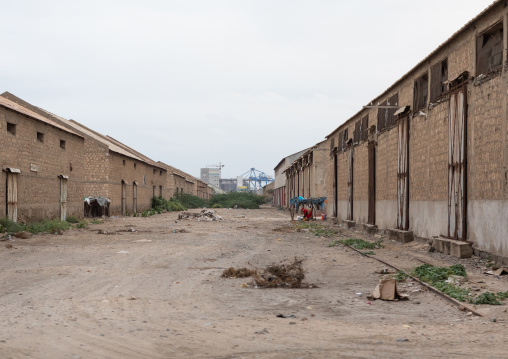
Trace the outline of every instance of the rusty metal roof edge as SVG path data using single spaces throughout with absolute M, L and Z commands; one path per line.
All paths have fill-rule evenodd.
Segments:
M 442 43 L 439 46 L 423 59 L 419 62 L 384 91 L 370 102 L 375 102 L 379 99 L 385 96 L 401 82 L 406 78 L 424 63 L 428 60 L 446 45 L 455 39 L 461 34 L 466 31 L 468 27 L 482 17 L 488 12 L 497 6 L 505 2 L 507 0 L 495 0 L 492 4 L 488 6 L 476 16 L 469 21 Z M 363 108 L 346 120 L 328 135 L 325 138 L 327 139 L 333 135 L 338 131 L 346 124 L 352 120 L 360 115 L 365 109 Z
M 36 113 L 22 105 L 8 99 L 0 95 L 0 105 L 8 109 L 27 116 L 34 119 L 42 122 L 53 127 L 63 131 L 81 138 L 85 138 L 83 136 L 68 129 L 58 124 L 51 120 Z

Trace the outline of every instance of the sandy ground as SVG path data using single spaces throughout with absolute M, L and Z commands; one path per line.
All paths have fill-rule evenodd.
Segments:
M 16 239 L 11 250 L 1 241 L 0 254 L 0 307 L 2 322 L 0 332 L 0 358 L 171 358 L 194 357 L 221 358 L 445 358 L 460 357 L 507 358 L 506 334 L 508 314 L 505 306 L 476 306 L 485 317 L 478 317 L 459 310 L 416 284 L 406 283 L 399 288 L 409 294 L 411 300 L 394 302 L 373 301 L 370 305 L 366 297 L 377 285 L 380 275 L 375 272 L 386 267 L 375 260 L 364 257 L 342 246 L 328 247 L 333 239 L 369 236 L 358 232 L 342 230 L 339 236 L 332 238 L 315 237 L 309 232 L 292 232 L 288 212 L 271 209 L 254 210 L 218 210 L 225 220 L 220 222 L 177 221 L 177 212 L 145 218 L 112 218 L 84 229 L 67 231 L 62 235 L 38 235 L 26 240 Z M 242 288 L 242 283 L 250 283 L 251 279 L 230 279 L 220 277 L 224 268 L 250 266 L 262 267 L 294 258 L 303 257 L 308 281 L 319 287 L 311 289 L 268 289 Z M 428 253 L 426 245 L 416 243 L 403 245 L 384 239 L 385 248 L 374 251 L 375 255 L 401 268 L 407 269 L 422 264 L 419 259 L 433 264 L 450 265 L 460 261 L 437 253 Z M 484 275 L 485 265 L 476 259 L 460 260 L 467 267 L 472 286 L 481 290 L 508 291 L 508 280 Z M 294 315 L 294 318 L 278 318 L 277 314 Z M 99 229 L 114 234 L 98 234 Z

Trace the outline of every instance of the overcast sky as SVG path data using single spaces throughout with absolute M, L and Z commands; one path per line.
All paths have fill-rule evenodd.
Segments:
M 273 176 L 273 169 L 282 158 L 317 143 L 398 79 L 466 23 L 491 4 L 492 0 L 350 0 L 346 1 L 318 0 L 204 0 L 82 1 L 3 1 L 0 13 L 0 28 L 3 35 L 0 62 L 0 92 L 8 91 L 35 105 L 113 137 L 156 161 L 163 161 L 198 177 L 200 167 L 222 163 L 224 178 L 239 176 L 253 167 Z

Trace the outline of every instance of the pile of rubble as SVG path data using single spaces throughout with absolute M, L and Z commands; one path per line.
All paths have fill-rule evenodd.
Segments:
M 196 220 L 199 221 L 221 221 L 224 219 L 219 215 L 214 212 L 216 211 L 210 210 L 205 209 L 198 213 L 194 212 L 182 212 L 178 215 L 178 219 Z

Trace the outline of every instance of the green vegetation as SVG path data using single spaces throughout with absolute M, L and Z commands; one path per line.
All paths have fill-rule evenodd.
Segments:
M 102 224 L 103 222 L 103 221 L 96 218 L 93 218 L 90 222 L 90 223 L 95 224 Z
M 22 231 L 26 231 L 35 234 L 44 232 L 51 233 L 55 233 L 60 231 L 64 231 L 70 229 L 71 225 L 68 221 L 52 220 L 46 220 L 38 222 L 28 224 L 22 223 L 16 223 L 6 218 L 0 218 L 0 232 L 5 233 L 14 233 Z
M 405 272 L 401 271 L 397 271 L 396 275 L 395 276 L 396 281 L 399 282 L 406 280 L 408 277 L 408 276 Z
M 456 264 L 450 267 L 438 267 L 425 264 L 414 269 L 411 273 L 412 275 L 433 286 L 437 289 L 451 297 L 463 302 L 467 302 L 473 304 L 482 304 L 499 305 L 504 304 L 499 301 L 508 298 L 508 292 L 497 292 L 499 293 L 486 292 L 478 295 L 472 294 L 470 289 L 462 288 L 450 283 L 445 282 L 450 276 L 455 275 L 464 277 L 468 276 L 464 268 L 461 264 Z
M 210 206 L 213 208 L 234 208 L 236 205 L 238 208 L 251 209 L 256 209 L 265 202 L 265 198 L 248 192 L 230 192 L 230 193 L 214 195 L 210 201 Z
M 145 217 L 159 213 L 159 214 L 165 211 L 171 212 L 172 211 L 183 211 L 187 209 L 178 198 L 171 198 L 169 201 L 160 196 L 158 197 L 154 196 L 151 200 L 152 210 L 141 213 L 141 216 Z
M 337 230 L 331 227 L 317 223 L 305 222 L 298 222 L 296 225 L 297 231 L 301 231 L 303 229 L 307 229 L 316 236 L 319 237 L 330 237 L 335 235 L 339 232 Z
M 88 226 L 88 222 L 85 220 L 81 221 L 79 221 L 78 225 L 77 223 L 77 228 L 87 228 Z
M 197 208 L 208 207 L 208 202 L 196 196 L 188 194 L 180 194 L 177 198 L 185 208 Z
M 79 223 L 79 219 L 77 217 L 73 216 L 68 216 L 66 220 L 67 222 L 75 224 L 75 223 Z
M 339 245 L 337 244 L 342 244 L 355 249 L 377 249 L 382 248 L 381 241 L 371 242 L 366 241 L 361 239 L 354 239 L 350 239 L 336 240 L 331 242 L 328 247 L 333 247 Z

